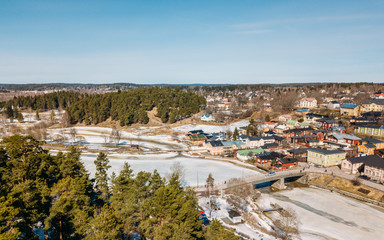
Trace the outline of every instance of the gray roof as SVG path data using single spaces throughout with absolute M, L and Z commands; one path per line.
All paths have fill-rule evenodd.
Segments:
M 297 148 L 299 149 L 293 149 L 287 151 L 290 153 L 307 153 L 307 152 L 309 148 Z
M 320 153 L 325 155 L 329 155 L 334 154 L 344 153 L 343 151 L 337 150 L 329 150 L 318 148 L 309 148 L 308 151 L 310 151 Z
M 370 143 L 368 143 L 366 144 L 362 145 L 365 146 L 368 148 L 376 148 L 376 146 Z
M 369 156 L 364 156 L 358 157 L 348 158 L 348 162 L 349 161 L 354 164 L 357 163 L 361 163 L 361 162 L 365 163 L 373 161 L 374 162 L 376 162 L 383 161 L 384 164 L 384 160 L 384 159 L 380 157 L 377 155 L 367 155 Z
M 371 158 L 365 162 L 365 165 L 368 166 L 378 168 L 380 168 L 384 169 L 384 159 L 376 155 L 371 155 Z
M 370 137 L 368 137 L 363 139 L 362 138 L 362 142 L 373 143 L 383 143 L 384 141 Z
M 222 142 L 220 141 L 211 141 L 208 143 L 210 143 L 212 147 L 219 147 L 223 146 Z

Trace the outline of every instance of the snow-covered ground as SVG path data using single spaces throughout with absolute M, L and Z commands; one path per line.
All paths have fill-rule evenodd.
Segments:
M 176 150 L 186 149 L 186 146 L 173 140 L 171 135 L 152 135 L 154 136 L 143 135 L 131 132 L 121 131 L 121 138 L 120 145 L 137 144 L 144 148 L 158 148 L 164 150 L 171 150 L 178 149 Z M 112 128 L 98 127 L 74 127 L 76 130 L 76 136 L 79 137 L 79 136 L 84 137 L 86 145 L 91 148 L 98 148 L 107 141 L 112 131 Z M 50 135 L 62 134 L 63 131 L 69 139 L 70 137 L 69 133 L 70 129 L 68 128 L 63 128 L 59 129 L 49 129 Z
M 243 121 L 236 122 L 228 125 L 220 126 L 211 125 L 197 124 L 190 124 L 172 128 L 175 131 L 183 132 L 187 132 L 193 130 L 202 130 L 207 133 L 212 133 L 225 132 L 229 130 L 233 132 L 236 128 L 244 127 L 248 126 L 249 122 L 248 120 L 241 120 Z
M 310 188 L 294 188 L 296 189 L 269 194 L 263 194 L 261 199 L 256 203 L 261 207 L 269 207 L 271 202 L 276 203 L 285 208 L 287 207 L 293 209 L 296 213 L 299 219 L 300 223 L 299 227 L 301 238 L 310 240 L 317 239 L 346 239 L 350 240 L 371 239 L 383 239 L 384 233 L 384 212 L 376 209 L 368 205 L 358 201 L 344 197 L 336 193 Z
M 209 173 L 212 173 L 216 183 L 223 183 L 223 182 L 233 178 L 240 178 L 258 174 L 261 174 L 259 172 L 237 166 L 230 163 L 223 162 L 198 158 L 192 158 L 170 154 L 144 155 L 110 154 L 109 157 L 111 167 L 109 170 L 110 175 L 114 171 L 117 175 L 122 168 L 125 162 L 129 163 L 135 173 L 142 171 L 152 172 L 156 169 L 163 176 L 171 172 L 171 167 L 176 163 L 180 163 L 185 170 L 185 184 L 191 186 L 204 185 Z M 93 178 L 95 171 L 94 159 L 95 160 L 98 154 L 83 154 L 81 157 L 85 167 Z

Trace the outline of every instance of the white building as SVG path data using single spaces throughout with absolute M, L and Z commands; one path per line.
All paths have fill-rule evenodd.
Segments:
M 201 119 L 202 121 L 206 121 L 210 122 L 211 121 L 215 121 L 215 117 L 213 115 L 209 114 L 203 114 L 202 116 L 201 114 Z
M 330 109 L 340 109 L 340 103 L 337 101 L 331 101 L 327 104 L 327 108 Z
M 314 98 L 304 98 L 300 100 L 299 104 L 300 108 L 316 108 L 317 106 L 317 100 Z

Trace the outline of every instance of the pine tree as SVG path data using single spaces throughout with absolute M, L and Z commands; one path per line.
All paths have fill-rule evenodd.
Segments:
M 235 235 L 233 230 L 226 230 L 222 224 L 216 219 L 215 219 L 211 221 L 210 225 L 209 225 L 205 234 L 205 239 L 208 240 L 241 240 L 241 238 L 240 237 Z
M 80 237 L 86 234 L 86 230 L 87 222 L 89 218 L 89 212 L 92 210 L 90 206 L 89 187 L 90 183 L 86 176 L 73 178 L 68 176 L 60 181 L 52 187 L 51 197 L 54 199 L 51 207 L 49 216 L 45 220 L 45 226 L 46 230 L 51 230 L 55 229 L 56 234 L 58 235 L 59 239 L 66 239 L 72 235 L 76 235 Z
M 77 148 L 73 146 L 71 146 L 70 151 L 64 155 L 60 155 L 59 163 L 60 173 L 61 177 L 64 178 L 68 176 L 73 177 L 86 175 L 86 171 L 81 161 L 80 162 L 80 157 L 81 151 Z
M 12 204 L 15 200 L 11 197 L 0 197 L 0 239 L 3 239 L 14 240 L 18 239 L 21 233 L 17 227 L 15 227 L 17 224 L 17 220 L 18 220 L 17 216 L 19 213 L 18 209 L 14 208 Z
M 12 106 L 8 106 L 6 109 L 6 114 L 7 118 L 14 118 L 14 112 Z
M 99 211 L 94 211 L 94 218 L 90 222 L 87 235 L 84 240 L 105 240 L 121 239 L 121 226 L 120 226 L 112 208 L 107 205 L 103 205 L 105 206 Z
M 109 161 L 106 154 L 102 152 L 100 152 L 97 158 L 94 162 L 94 163 L 96 167 L 95 180 L 97 192 L 101 193 L 100 194 L 101 199 L 105 201 L 109 193 L 109 189 L 108 184 L 109 178 L 107 173 L 108 169 L 112 166 L 109 165 Z
M 236 141 L 237 140 L 239 135 L 239 131 L 238 131 L 237 127 L 236 127 L 233 134 L 233 140 Z

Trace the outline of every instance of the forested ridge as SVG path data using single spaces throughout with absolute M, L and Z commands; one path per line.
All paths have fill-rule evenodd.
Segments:
M 102 94 L 82 94 L 77 92 L 65 91 L 57 92 L 31 97 L 16 97 L 10 101 L 1 103 L 0 107 L 8 108 L 30 108 L 34 110 L 48 110 L 61 108 L 66 110 L 70 117 L 71 123 L 97 124 L 110 118 L 113 120 L 120 121 L 121 126 L 130 125 L 136 123 L 148 123 L 149 119 L 146 111 L 151 111 L 155 106 L 157 109 L 157 115 L 164 123 L 168 122 L 173 123 L 177 121 L 190 116 L 195 113 L 199 112 L 201 106 L 206 104 L 205 98 L 189 91 L 184 91 L 179 89 L 152 87 L 154 88 L 142 88 L 131 90 L 114 92 Z
M 186 117 L 188 117 L 195 113 L 199 112 L 201 105 L 205 105 L 205 98 L 192 92 L 187 92 L 179 89 L 163 88 L 154 87 L 156 88 L 143 88 L 126 91 L 120 91 L 116 93 L 111 93 L 91 95 L 85 97 L 73 104 L 67 109 L 71 119 L 72 123 L 83 122 L 87 124 L 97 124 L 106 120 L 110 117 L 113 120 L 119 120 L 122 126 L 137 123 L 148 123 L 149 119 L 146 111 L 151 111 L 155 106 L 157 109 L 157 115 L 164 123 L 168 122 L 173 123 Z
M 73 146 L 69 152 L 52 155 L 41 147 L 42 143 L 30 137 L 16 135 L 2 139 L 0 152 L 0 239 L 39 239 L 35 232 L 37 225 L 44 234 L 45 239 L 128 239 L 135 235 L 145 239 L 241 239 L 225 229 L 216 219 L 207 227 L 202 225 L 202 221 L 198 219 L 198 211 L 197 200 L 192 190 L 182 188 L 178 173 L 174 172 L 167 179 L 160 176 L 155 169 L 154 173 L 144 172 L 134 174 L 130 166 L 126 163 L 120 173 L 109 178 L 107 171 L 110 167 L 108 158 L 104 153 L 100 153 L 95 160 L 96 170 L 95 179 L 90 179 L 88 174 L 80 160 L 80 151 Z

